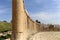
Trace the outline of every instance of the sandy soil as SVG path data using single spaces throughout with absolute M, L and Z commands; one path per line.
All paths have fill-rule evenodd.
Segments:
M 29 39 L 30 40 L 60 40 L 60 32 L 40 32 L 36 34 Z

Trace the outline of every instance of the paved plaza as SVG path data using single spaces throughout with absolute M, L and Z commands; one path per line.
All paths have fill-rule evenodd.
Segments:
M 30 40 L 60 40 L 60 32 L 42 32 L 38 33 L 31 37 Z

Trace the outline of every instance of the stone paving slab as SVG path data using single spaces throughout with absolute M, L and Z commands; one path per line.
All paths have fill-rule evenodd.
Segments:
M 60 32 L 40 32 L 36 34 L 29 39 L 31 40 L 60 40 Z

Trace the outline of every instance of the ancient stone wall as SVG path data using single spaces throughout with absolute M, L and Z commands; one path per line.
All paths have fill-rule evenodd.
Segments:
M 28 15 L 28 13 L 25 8 L 24 3 L 24 1 L 22 0 L 12 0 L 12 39 L 10 40 L 28 40 L 28 39 L 31 35 L 41 31 L 44 31 L 44 27 L 42 26 L 40 26 L 42 25 L 36 22 L 31 19 L 30 15 Z M 56 27 L 55 29 L 57 30 Z M 49 28 L 49 30 L 50 30 L 50 29 Z M 47 30 L 46 29 L 46 31 L 47 31 Z
M 36 22 L 32 20 L 30 16 L 29 16 L 27 11 L 25 9 L 25 13 L 27 17 L 26 20 L 27 18 L 27 29 L 30 30 L 30 31 L 36 33 L 34 32 L 39 32 L 40 30 L 40 26 L 41 24 Z

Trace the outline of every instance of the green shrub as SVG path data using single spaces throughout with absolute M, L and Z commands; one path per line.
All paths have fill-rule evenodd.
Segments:
M 12 29 L 12 24 L 10 23 L 4 22 L 0 22 L 0 32 L 5 32 L 13 30 Z
M 6 36 L 2 36 L 1 35 L 0 40 L 3 40 L 11 37 L 10 33 L 9 35 L 8 33 Z

